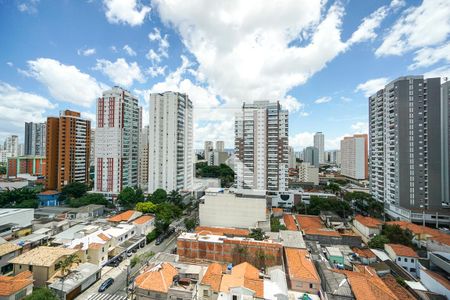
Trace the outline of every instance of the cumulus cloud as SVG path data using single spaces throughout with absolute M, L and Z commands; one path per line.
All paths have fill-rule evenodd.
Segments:
M 427 78 L 437 77 L 441 77 L 441 81 L 441 82 L 443 81 L 442 79 L 445 78 L 450 78 L 450 65 L 445 65 L 431 70 L 425 73 L 424 72 L 424 77 Z
M 409 69 L 412 70 L 422 67 L 427 67 L 435 64 L 438 62 L 443 61 L 450 64 L 450 42 L 441 46 L 432 48 L 427 47 L 419 50 L 415 53 L 414 62 L 413 64 L 409 66 Z
M 146 56 L 148 58 L 147 59 L 151 60 L 154 65 L 158 63 L 163 59 L 161 58 L 168 58 L 168 49 L 170 45 L 168 39 L 168 34 L 162 35 L 159 29 L 158 28 L 154 28 L 152 32 L 149 33 L 148 37 L 151 42 L 156 43 L 157 43 L 156 52 L 154 49 L 150 49 Z
M 388 12 L 388 6 L 383 6 L 379 8 L 369 16 L 363 19 L 363 22 L 359 25 L 358 29 L 354 32 L 348 42 L 348 44 L 370 40 L 372 40 L 377 37 L 377 33 L 375 31 L 380 25 L 383 20 L 386 16 Z
M 101 95 L 103 90 L 107 88 L 107 86 L 99 82 L 94 78 L 87 74 L 80 71 L 79 69 L 72 65 L 66 65 L 56 60 L 48 58 L 37 58 L 39 59 L 27 61 L 29 69 L 21 73 L 23 73 L 34 78 L 47 87 L 50 94 L 56 99 L 60 101 L 81 105 L 86 107 L 90 106 L 95 99 Z
M 293 149 L 299 150 L 309 146 L 313 146 L 313 141 L 314 133 L 312 132 L 300 132 L 289 137 L 289 145 L 293 147 L 295 148 Z
M 148 68 L 146 73 L 150 75 L 153 78 L 159 76 L 164 76 L 167 66 L 153 66 Z
M 2 116 L 0 119 L 0 132 L 22 134 L 23 132 L 23 126 L 24 122 L 41 122 L 45 120 L 45 114 L 47 110 L 55 108 L 55 105 L 45 98 L 41 96 L 34 94 L 22 91 L 17 87 L 11 86 L 10 84 L 0 81 L 0 100 L 0 111 L 2 112 Z
M 332 99 L 332 98 L 328 96 L 323 96 L 325 97 L 321 97 L 315 100 L 314 99 L 314 103 L 319 104 L 327 103 L 333 100 Z
M 389 79 L 390 78 L 384 77 L 380 78 L 372 79 L 360 84 L 356 87 L 355 92 L 363 92 L 365 97 L 369 97 L 376 93 L 379 90 L 383 88 L 388 83 Z
M 78 49 L 77 52 L 78 55 L 89 56 L 94 55 L 96 53 L 96 49 L 94 48 L 89 48 L 87 49 Z
M 105 7 L 105 12 L 107 19 L 110 23 L 117 24 L 127 24 L 131 26 L 135 26 L 140 25 L 144 22 L 145 17 L 150 13 L 151 9 L 149 6 L 141 5 L 138 1 L 134 0 L 102 0 Z
M 21 0 L 17 7 L 20 12 L 26 13 L 33 14 L 37 13 L 37 6 L 40 1 L 41 0 Z
M 125 45 L 123 48 L 124 51 L 130 56 L 136 56 L 136 53 L 129 45 Z
M 354 133 L 362 134 L 361 133 L 367 134 L 368 132 L 368 123 L 366 122 L 357 122 L 353 124 L 352 123 L 351 127 Z
M 94 70 L 98 70 L 105 74 L 110 80 L 116 84 L 126 87 L 131 86 L 135 80 L 142 83 L 145 82 L 145 79 L 140 69 L 140 68 L 136 62 L 129 63 L 123 58 L 119 58 L 114 62 L 103 59 L 98 59 Z
M 419 6 L 406 9 L 402 15 L 395 23 L 389 31 L 380 47 L 375 52 L 376 56 L 401 55 L 407 51 L 429 46 L 433 46 L 444 42 L 450 33 L 450 6 L 447 0 L 424 0 Z

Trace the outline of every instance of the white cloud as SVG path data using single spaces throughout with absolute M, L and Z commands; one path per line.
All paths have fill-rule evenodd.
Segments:
M 378 36 L 375 31 L 380 25 L 383 20 L 386 16 L 388 12 L 388 9 L 385 5 L 379 8 L 369 16 L 363 19 L 363 22 L 359 26 L 357 30 L 353 33 L 348 43 L 351 44 L 358 42 L 366 41 L 368 40 L 372 40 Z
M 40 0 L 22 0 L 21 2 L 17 7 L 20 12 L 24 12 L 26 13 L 33 14 L 37 13 L 37 6 Z
M 6 63 L 8 66 L 13 67 L 13 63 L 11 62 L 6 62 Z
M 342 96 L 339 98 L 344 102 L 351 102 L 352 100 L 350 97 Z
M 103 59 L 98 59 L 94 70 L 99 70 L 109 77 L 110 80 L 116 84 L 126 87 L 131 86 L 135 80 L 142 83 L 146 81 L 137 63 L 133 62 L 129 64 L 124 58 L 119 58 L 114 62 Z
M 234 148 L 234 120 L 224 120 L 226 121 L 214 122 L 209 122 L 202 126 L 197 122 L 194 123 L 194 149 L 200 149 L 204 147 L 204 141 L 207 140 L 215 141 L 218 140 L 223 140 L 225 144 L 225 148 Z
M 353 124 L 352 123 L 351 127 L 354 133 L 362 134 L 361 133 L 367 134 L 368 132 L 368 123 L 366 122 L 357 122 Z
M 313 145 L 313 141 L 314 133 L 310 132 L 301 132 L 289 137 L 289 145 L 293 147 L 297 151 L 306 147 L 311 146 Z
M 146 58 L 150 60 L 154 63 L 158 63 L 162 60 L 161 59 L 160 55 L 156 53 L 153 49 L 150 49 L 148 53 L 146 54 Z
M 299 111 L 302 116 L 304 116 L 305 112 L 303 111 L 305 106 L 305 105 L 294 97 L 289 95 L 286 96 L 286 97 L 280 100 L 280 104 L 281 104 L 283 108 L 287 109 L 289 112 L 290 113 L 295 113 Z
M 162 66 L 164 67 L 158 66 L 156 67 L 154 66 L 148 68 L 146 73 L 150 75 L 153 78 L 159 76 L 163 76 L 165 75 L 165 71 L 167 67 L 168 66 Z
M 140 25 L 144 22 L 146 15 L 150 13 L 151 7 L 140 4 L 135 0 L 102 0 L 105 7 L 107 20 L 111 23 L 118 24 L 118 23 L 127 24 L 131 26 L 135 26 Z
M 384 77 L 380 78 L 372 79 L 360 84 L 356 87 L 355 92 L 363 92 L 365 97 L 369 97 L 376 93 L 378 90 L 383 89 L 386 84 L 388 83 L 389 79 L 390 78 Z
M 420 6 L 408 8 L 404 11 L 402 15 L 395 23 L 388 33 L 380 47 L 375 52 L 376 56 L 401 55 L 407 51 L 429 46 L 433 46 L 438 44 L 444 42 L 450 33 L 450 6 L 448 0 L 423 0 Z
M 136 52 L 128 45 L 125 45 L 123 48 L 129 56 L 136 56 Z
M 427 72 L 424 74 L 424 78 L 441 77 L 441 82 L 443 81 L 442 78 L 450 78 L 450 64 L 449 64 L 431 70 Z
M 319 104 L 327 103 L 333 100 L 332 99 L 332 98 L 328 96 L 323 96 L 325 97 L 321 97 L 315 100 L 314 99 L 314 103 Z
M 409 66 L 409 69 L 412 70 L 422 67 L 427 67 L 433 65 L 441 60 L 448 63 L 450 62 L 450 42 L 439 47 L 433 48 L 426 47 L 419 50 L 415 53 L 414 61 L 415 63 Z
M 85 111 L 83 112 L 81 112 L 81 116 L 91 121 L 91 128 L 95 128 L 96 126 L 96 113 Z
M 87 49 L 78 49 L 77 52 L 78 55 L 89 56 L 94 55 L 96 53 L 96 49 L 94 48 L 89 48 Z
M 0 132 L 14 133 L 22 135 L 23 131 L 24 122 L 41 122 L 45 120 L 45 116 L 44 115 L 47 110 L 55 108 L 55 105 L 53 104 L 47 99 L 38 95 L 22 91 L 18 88 L 0 81 L 0 105 L 0 109 L 2 117 L 0 119 Z
M 95 99 L 101 95 L 103 90 L 107 88 L 107 86 L 97 81 L 96 79 L 85 73 L 82 73 L 79 69 L 72 65 L 65 65 L 56 60 L 47 58 L 38 58 L 38 59 L 28 61 L 29 70 L 21 72 L 34 78 L 47 87 L 51 95 L 56 99 L 60 101 L 67 102 L 89 107 Z
M 170 45 L 168 41 L 168 35 L 166 34 L 162 36 L 159 29 L 154 27 L 153 31 L 148 34 L 148 37 L 151 42 L 155 42 L 158 43 L 157 51 L 153 50 L 155 49 L 150 49 L 146 56 L 148 58 L 147 59 L 151 60 L 153 64 L 159 63 L 163 57 L 168 59 L 168 49 Z
M 110 47 L 110 49 L 113 53 L 117 53 L 118 52 L 116 46 L 115 47 L 114 45 Z

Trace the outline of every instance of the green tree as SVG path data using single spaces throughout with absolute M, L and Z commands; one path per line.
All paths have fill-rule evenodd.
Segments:
M 314 215 L 319 215 L 321 211 L 331 211 L 337 214 L 342 217 L 346 217 L 350 214 L 352 214 L 352 210 L 348 202 L 339 200 L 335 198 L 327 198 L 315 196 L 311 196 L 310 202 L 309 206 L 303 203 L 297 206 L 296 210 L 300 213 Z
M 7 172 L 6 164 L 2 163 L 0 165 L 0 175 L 5 175 Z
M 59 299 L 52 290 L 51 290 L 47 288 L 37 288 L 33 290 L 32 294 L 29 295 L 24 298 L 24 300 L 59 300 Z
M 79 182 L 73 182 L 64 186 L 61 191 L 61 196 L 67 199 L 68 198 L 79 198 L 85 195 L 88 190 L 88 186 L 86 184 Z
M 191 218 L 186 218 L 184 221 L 184 223 L 186 227 L 187 230 L 189 231 L 193 230 L 196 226 L 196 222 L 195 219 Z
M 152 230 L 150 233 L 149 232 L 146 236 L 147 244 L 151 242 L 156 239 L 159 235 L 160 234 L 162 233 L 157 229 Z
M 136 190 L 134 188 L 130 187 L 125 187 L 119 194 L 117 199 L 120 206 L 126 209 L 132 209 L 138 201 L 138 198 L 136 194 Z
M 156 211 L 157 207 L 158 206 L 149 201 L 145 201 L 147 202 L 140 202 L 136 203 L 135 209 L 143 213 L 153 213 Z
M 206 162 L 200 162 L 196 164 L 196 173 L 197 177 L 201 177 L 218 178 L 221 180 L 221 185 L 224 187 L 230 187 L 234 182 L 234 178 L 235 174 L 233 170 L 226 164 L 222 164 L 218 166 L 208 166 Z
M 401 244 L 407 246 L 412 247 L 413 245 L 412 241 L 413 237 L 412 233 L 408 230 L 404 230 L 398 225 L 384 225 L 382 231 L 382 235 L 386 236 L 390 243 L 392 243 Z
M 329 190 L 333 192 L 334 193 L 335 193 L 339 192 L 341 188 L 340 187 L 338 184 L 334 183 L 329 183 L 325 188 L 325 190 Z
M 263 232 L 261 228 L 254 228 L 253 230 L 252 228 L 250 235 L 249 233 L 249 237 L 254 239 L 257 240 L 264 240 L 266 238 L 265 235 L 264 230 Z
M 73 198 L 69 200 L 69 206 L 72 207 L 79 207 L 91 204 L 103 205 L 107 206 L 111 206 L 111 205 L 106 199 L 103 194 L 97 193 L 90 193 L 78 198 Z
M 152 193 L 150 197 L 150 201 L 156 204 L 160 204 L 166 202 L 167 202 L 167 192 L 163 189 L 157 189 Z
M 180 206 L 182 205 L 182 197 L 177 190 L 172 190 L 167 196 L 167 200 L 175 205 Z
M 374 237 L 369 241 L 368 246 L 371 248 L 379 249 L 383 249 L 385 244 L 390 242 L 388 238 L 386 236 L 382 235 L 378 235 Z
M 282 225 L 280 222 L 279 218 L 277 218 L 271 217 L 271 231 L 274 232 L 279 232 L 281 230 L 286 230 L 286 226 Z
M 37 207 L 37 190 L 26 187 L 14 189 L 7 189 L 0 192 L 0 207 L 9 208 L 33 208 Z

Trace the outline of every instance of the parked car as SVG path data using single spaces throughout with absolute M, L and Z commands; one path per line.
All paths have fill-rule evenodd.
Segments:
M 127 256 L 130 257 L 133 255 L 132 251 L 131 250 L 127 252 Z
M 107 266 L 113 267 L 115 267 L 119 266 L 120 262 L 119 260 L 114 260 L 109 262 L 108 261 Z
M 159 237 L 155 240 L 155 245 L 160 245 L 163 241 L 164 240 L 161 236 Z
M 103 292 L 114 283 L 114 279 L 110 278 L 109 278 L 103 282 L 100 286 L 98 290 L 98 292 Z

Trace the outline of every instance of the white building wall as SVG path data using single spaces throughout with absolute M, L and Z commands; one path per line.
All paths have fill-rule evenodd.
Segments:
M 314 147 L 315 147 L 319 149 L 319 163 L 322 164 L 324 163 L 324 134 L 321 132 L 317 132 L 314 136 Z

